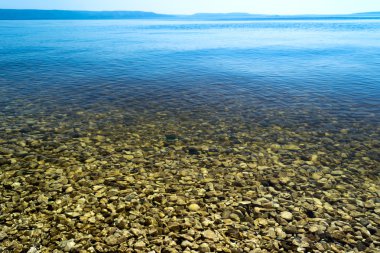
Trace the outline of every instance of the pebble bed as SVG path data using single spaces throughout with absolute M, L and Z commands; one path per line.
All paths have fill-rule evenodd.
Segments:
M 99 112 L 80 110 L 67 110 L 15 115 L 5 109 L 0 117 L 0 252 L 161 252 L 165 253 L 190 252 L 380 252 L 380 238 L 379 129 L 372 125 L 354 121 L 349 124 L 336 123 L 328 128 L 305 123 L 290 124 L 289 114 L 277 111 L 267 113 L 272 119 L 257 121 L 242 113 L 212 114 L 208 111 L 198 111 L 196 117 L 184 110 L 180 115 L 158 110 L 145 115 L 140 112 L 125 117 L 125 110 L 115 108 Z M 334 121 L 324 114 L 320 116 L 330 123 Z M 27 113 L 27 104 L 22 110 Z

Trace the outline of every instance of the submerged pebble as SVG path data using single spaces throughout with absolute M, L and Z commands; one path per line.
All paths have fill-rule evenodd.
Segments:
M 287 211 L 282 211 L 284 212 L 280 212 L 282 213 L 280 214 L 283 219 L 288 220 L 292 220 L 293 218 L 293 217 L 292 213 L 291 213 Z
M 189 208 L 190 211 L 196 211 L 200 210 L 200 206 L 197 204 L 193 204 L 195 203 L 191 204 L 190 204 L 188 208 Z

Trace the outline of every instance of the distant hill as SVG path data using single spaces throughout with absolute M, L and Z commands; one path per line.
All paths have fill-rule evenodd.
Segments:
M 380 12 L 366 12 L 362 13 L 355 13 L 351 15 L 360 16 L 373 16 L 380 17 Z
M 77 11 L 55 10 L 32 10 L 0 9 L 0 20 L 63 20 L 90 19 L 149 19 L 168 18 L 172 17 L 169 15 L 157 14 L 152 12 L 130 11 Z
M 18 9 L 0 9 L 0 20 L 71 20 L 112 19 L 165 19 L 188 20 L 246 20 L 269 19 L 322 19 L 331 18 L 335 19 L 366 18 L 380 18 L 380 12 L 375 12 L 359 13 L 343 15 L 267 15 L 243 13 L 199 13 L 191 15 L 171 15 L 159 14 L 151 12 L 133 11 L 78 11 L 56 10 L 34 10 L 28 9 L 24 10 Z
M 328 18 L 333 19 L 338 19 L 361 18 L 380 18 L 380 12 L 370 12 L 368 13 L 342 14 L 330 15 L 320 15 L 316 14 L 304 15 L 270 15 L 260 14 L 238 13 L 199 13 L 187 16 L 184 18 L 190 19 L 213 20 L 246 20 L 269 19 L 324 19 Z

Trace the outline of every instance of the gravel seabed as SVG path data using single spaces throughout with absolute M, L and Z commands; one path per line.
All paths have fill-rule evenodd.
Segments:
M 196 117 L 183 115 L 183 119 L 173 120 L 164 112 L 125 119 L 124 111 L 116 109 L 103 112 L 70 111 L 14 116 L 2 114 L 0 144 L 0 252 L 7 252 L 261 252 L 379 252 L 380 236 L 379 131 L 371 125 L 337 124 L 328 129 L 305 124 L 292 125 L 286 114 L 273 112 L 272 116 L 290 125 L 256 123 L 247 122 L 244 115 L 236 114 L 221 118 L 200 114 Z

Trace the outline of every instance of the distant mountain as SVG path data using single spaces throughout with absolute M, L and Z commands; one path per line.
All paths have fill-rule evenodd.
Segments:
M 130 11 L 78 11 L 56 10 L 34 10 L 26 9 L 28 10 L 10 9 L 0 9 L 0 20 L 60 20 L 93 19 L 149 19 L 170 18 L 170 15 L 157 14 L 152 12 Z
M 371 16 L 380 17 L 380 12 L 366 12 L 362 13 L 355 13 L 351 15 L 360 16 Z
M 328 18 L 333 19 L 338 19 L 361 18 L 380 18 L 380 12 L 371 12 L 367 13 L 346 14 L 326 15 L 320 15 L 316 14 L 304 15 L 270 15 L 260 14 L 238 13 L 199 13 L 192 15 L 184 17 L 190 19 L 213 20 L 246 20 L 269 19 L 324 19 Z
M 0 20 L 75 20 L 80 19 L 84 20 L 99 19 L 164 19 L 187 20 L 236 20 L 246 20 L 269 19 L 325 19 L 327 18 L 332 19 L 373 18 L 380 18 L 380 12 L 375 12 L 359 13 L 343 15 L 267 15 L 243 13 L 199 13 L 191 15 L 171 15 L 159 14 L 151 12 L 133 11 L 78 11 L 56 10 L 32 10 L 28 9 L 24 10 L 18 9 L 0 9 Z

